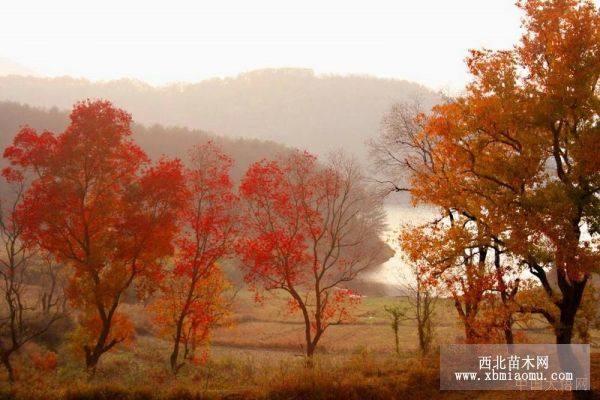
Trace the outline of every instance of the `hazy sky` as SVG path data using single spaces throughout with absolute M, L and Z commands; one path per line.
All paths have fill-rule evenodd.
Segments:
M 0 55 L 31 68 L 42 75 L 70 75 L 98 79 L 132 77 L 157 84 L 179 81 L 195 81 L 215 76 L 227 76 L 253 69 L 271 67 L 307 67 L 323 73 L 360 73 L 411 80 L 436 88 L 455 90 L 463 85 L 467 78 L 463 60 L 469 48 L 487 47 L 498 48 L 511 46 L 519 36 L 520 14 L 512 0 L 457 0 L 319 1 L 251 0 L 207 1 L 141 1 L 107 0 L 90 2 L 78 0 L 8 1 L 0 0 Z

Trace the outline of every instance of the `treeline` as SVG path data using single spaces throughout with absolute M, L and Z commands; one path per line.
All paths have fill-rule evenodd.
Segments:
M 211 140 L 191 147 L 184 164 L 180 159 L 163 157 L 153 162 L 132 138 L 131 115 L 104 100 L 86 101 L 75 104 L 67 126 L 60 134 L 23 126 L 3 153 L 9 165 L 1 171 L 8 190 L 1 202 L 0 236 L 5 252 L 0 259 L 2 301 L 0 332 L 0 358 L 12 383 L 16 378 L 12 364 L 13 355 L 28 343 L 45 334 L 55 323 L 70 314 L 76 325 L 66 338 L 92 375 L 103 355 L 133 338 L 134 327 L 126 314 L 121 311 L 124 298 L 131 291 L 148 305 L 158 332 L 173 345 L 169 361 L 174 374 L 185 364 L 202 357 L 199 347 L 209 342 L 211 329 L 228 316 L 231 304 L 230 284 L 222 271 L 222 263 L 233 258 L 258 301 L 265 292 L 278 291 L 288 295 L 290 311 L 300 312 L 304 324 L 306 356 L 311 357 L 329 326 L 347 321 L 360 296 L 346 286 L 361 273 L 379 264 L 387 247 L 380 238 L 385 225 L 382 198 L 369 189 L 356 162 L 339 155 L 320 162 L 308 152 L 288 151 L 250 164 L 236 190 L 230 173 L 234 160 Z M 32 275 L 47 277 L 33 286 Z
M 206 131 L 177 127 L 167 127 L 160 125 L 145 126 L 137 123 L 132 123 L 133 138 L 140 146 L 153 160 L 157 160 L 162 155 L 187 159 L 189 150 L 197 143 L 210 140 L 217 144 L 236 161 L 230 170 L 233 181 L 238 182 L 249 165 L 258 160 L 289 151 L 286 146 L 270 141 L 254 139 L 223 137 Z M 69 113 L 54 107 L 47 109 L 39 108 L 12 102 L 0 102 L 0 148 L 4 149 L 11 143 L 15 134 L 21 126 L 28 125 L 37 130 L 49 130 L 55 132 L 60 132 L 66 128 L 69 122 Z

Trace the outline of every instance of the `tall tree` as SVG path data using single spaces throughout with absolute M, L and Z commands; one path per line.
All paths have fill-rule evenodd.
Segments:
M 184 200 L 182 167 L 179 161 L 160 160 L 155 166 L 150 165 L 145 154 L 129 139 L 131 118 L 125 111 L 113 107 L 109 101 L 87 101 L 75 104 L 70 117 L 70 124 L 64 132 L 56 134 L 47 131 L 40 134 L 25 126 L 15 137 L 13 145 L 5 150 L 4 155 L 16 169 L 24 169 L 33 173 L 35 177 L 19 210 L 24 226 L 24 234 L 71 268 L 73 272 L 68 291 L 71 303 L 80 310 L 80 335 L 87 368 L 94 372 L 101 355 L 126 339 L 131 330 L 125 315 L 117 313 L 124 292 L 134 284 L 138 284 L 138 295 L 153 287 L 142 283 L 156 278 L 160 268 L 159 259 L 173 253 L 172 239 L 177 229 L 176 220 Z
M 513 343 L 512 327 L 515 304 L 514 300 L 519 286 L 519 269 L 497 241 L 500 229 L 497 234 L 489 230 L 484 221 L 474 218 L 471 208 L 475 203 L 463 194 L 476 189 L 470 180 L 460 181 L 456 167 L 447 165 L 447 153 L 443 153 L 437 137 L 427 134 L 425 130 L 429 120 L 418 102 L 395 104 L 384 118 L 380 135 L 371 142 L 371 153 L 378 171 L 384 176 L 379 179 L 385 193 L 396 192 L 412 192 L 414 204 L 436 205 L 439 215 L 432 221 L 421 226 L 404 226 L 401 231 L 399 244 L 407 254 L 409 263 L 417 264 L 424 288 L 437 287 L 443 293 L 452 296 L 460 320 L 463 325 L 467 342 L 496 341 L 499 328 L 503 331 L 506 342 Z
M 182 217 L 182 223 L 185 227 L 177 241 L 175 264 L 167 273 L 161 296 L 157 301 L 156 308 L 158 312 L 157 319 L 162 327 L 173 340 L 173 348 L 170 358 L 171 369 L 175 374 L 183 364 L 180 360 L 180 344 L 184 345 L 184 360 L 192 357 L 194 346 L 207 340 L 211 329 L 224 316 L 226 301 L 223 297 L 223 292 L 227 287 L 225 279 L 217 263 L 232 254 L 236 217 L 234 208 L 237 200 L 232 191 L 232 184 L 229 173 L 233 161 L 211 142 L 195 147 L 191 152 L 190 168 L 186 172 L 187 200 Z
M 289 293 L 291 309 L 301 311 L 305 327 L 306 355 L 312 356 L 323 334 L 329 326 L 341 323 L 349 317 L 350 306 L 357 301 L 357 297 L 342 285 L 378 262 L 384 245 L 379 236 L 383 228 L 383 213 L 380 199 L 365 189 L 360 173 L 353 162 L 339 158 L 326 166 L 319 165 L 315 157 L 307 153 L 297 152 L 286 158 L 256 163 L 249 168 L 239 188 L 243 206 L 242 230 L 244 234 L 237 246 L 246 280 L 254 289 L 279 290 Z
M 520 1 L 519 6 L 525 13 L 522 39 L 513 49 L 501 51 L 472 51 L 467 63 L 473 79 L 464 96 L 434 108 L 432 116 L 419 118 L 420 125 L 412 143 L 423 144 L 419 157 L 408 157 L 410 190 L 415 201 L 437 205 L 444 211 L 451 210 L 474 221 L 485 230 L 488 242 L 499 245 L 514 257 L 538 279 L 546 294 L 559 310 L 559 317 L 547 319 L 555 327 L 557 343 L 571 343 L 575 318 L 590 274 L 597 267 L 599 259 L 598 247 L 594 244 L 600 233 L 600 164 L 596 150 L 600 145 L 600 84 L 600 13 L 593 2 L 581 0 Z M 556 272 L 558 288 L 553 287 L 548 276 L 549 269 Z

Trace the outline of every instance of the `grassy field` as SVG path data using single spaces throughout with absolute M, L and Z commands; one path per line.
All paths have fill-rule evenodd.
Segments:
M 509 393 L 478 393 L 440 392 L 436 354 L 424 359 L 417 356 L 416 349 L 417 340 L 415 327 L 408 321 L 403 322 L 400 331 L 401 353 L 398 357 L 394 351 L 393 334 L 384 310 L 385 305 L 405 303 L 404 299 L 388 297 L 365 297 L 355 312 L 355 318 L 351 323 L 330 327 L 323 337 L 313 370 L 305 368 L 302 345 L 303 326 L 299 316 L 285 313 L 285 298 L 276 296 L 260 304 L 255 303 L 250 293 L 243 291 L 237 295 L 231 323 L 214 331 L 209 360 L 205 364 L 185 366 L 177 377 L 173 377 L 168 368 L 169 343 L 153 335 L 151 322 L 144 307 L 140 305 L 123 305 L 135 322 L 138 334 L 134 343 L 119 348 L 103 358 L 96 376 L 91 381 L 84 371 L 81 361 L 73 358 L 65 348 L 58 349 L 58 364 L 55 370 L 41 373 L 23 355 L 19 365 L 19 382 L 12 390 L 6 385 L 2 387 L 5 398 L 74 399 L 100 399 L 253 398 L 283 399 L 304 398 L 373 398 L 424 399 L 433 398 L 468 399 L 485 398 L 516 398 Z M 456 312 L 448 301 L 441 300 L 437 307 L 436 344 L 461 341 L 461 330 L 457 323 Z M 541 326 L 526 333 L 531 342 L 553 342 L 552 334 Z M 518 393 L 519 398 L 563 398 L 555 393 L 545 397 L 538 393 Z M 600 359 L 594 354 L 592 371 L 600 370 Z
M 214 334 L 213 347 L 231 347 L 245 349 L 260 349 L 277 350 L 302 354 L 303 324 L 299 314 L 290 315 L 285 312 L 285 297 L 275 296 L 257 306 L 249 292 L 241 292 L 238 296 L 235 309 L 234 324 L 230 327 L 218 329 Z M 321 353 L 329 354 L 346 355 L 362 352 L 386 355 L 394 352 L 394 343 L 393 334 L 384 307 L 397 304 L 409 308 L 406 298 L 382 297 L 364 297 L 355 311 L 353 321 L 342 325 L 334 325 L 329 328 L 319 344 Z M 456 311 L 450 301 L 441 299 L 437 303 L 435 319 L 437 344 L 454 343 L 462 340 L 462 331 L 456 316 Z M 403 352 L 415 352 L 417 348 L 417 334 L 413 321 L 403 321 L 400 328 L 400 346 Z M 526 331 L 527 339 L 532 342 L 553 342 L 555 336 L 541 323 L 535 324 Z

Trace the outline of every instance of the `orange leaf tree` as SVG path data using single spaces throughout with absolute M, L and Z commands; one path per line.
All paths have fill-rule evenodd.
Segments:
M 451 297 L 463 328 L 466 342 L 470 343 L 503 341 L 513 344 L 514 338 L 512 327 L 514 322 L 515 304 L 514 300 L 519 286 L 518 271 L 497 246 L 489 241 L 481 227 L 475 222 L 452 211 L 448 217 L 421 226 L 404 228 L 401 233 L 400 244 L 410 261 L 416 265 L 425 285 L 439 288 L 441 293 Z
M 80 335 L 87 368 L 94 370 L 101 356 L 128 337 L 132 327 L 125 315 L 119 314 L 118 309 L 123 294 L 134 284 L 156 279 L 160 270 L 159 260 L 173 252 L 172 239 L 177 229 L 176 221 L 183 202 L 183 174 L 180 162 L 163 160 L 152 167 L 143 151 L 129 139 L 131 119 L 129 114 L 112 106 L 109 101 L 87 101 L 76 103 L 70 117 L 70 125 L 60 134 L 45 132 L 39 134 L 27 127 L 20 131 L 4 154 L 14 168 L 21 168 L 33 173 L 35 178 L 25 196 L 20 212 L 26 235 L 70 267 L 72 271 L 68 294 L 72 304 L 80 310 Z M 150 285 L 140 285 L 138 293 L 142 294 Z
M 419 157 L 408 157 L 410 189 L 415 201 L 439 206 L 447 216 L 453 213 L 476 223 L 483 235 L 484 241 L 495 245 L 534 275 L 548 297 L 559 310 L 557 319 L 544 310 L 530 309 L 543 314 L 555 330 L 557 343 L 570 343 L 575 319 L 590 273 L 598 265 L 599 255 L 596 241 L 600 232 L 600 159 L 596 151 L 600 146 L 599 100 L 600 52 L 600 13 L 593 2 L 573 0 L 531 0 L 518 3 L 525 14 L 523 25 L 525 31 L 519 43 L 509 51 L 472 51 L 467 63 L 473 79 L 463 96 L 434 108 L 431 116 L 419 118 L 419 129 L 410 142 L 420 150 Z M 551 285 L 548 273 L 555 270 L 557 286 Z
M 383 227 L 383 215 L 380 199 L 370 194 L 361 183 L 361 177 L 354 162 L 339 159 L 326 166 L 319 165 L 315 157 L 307 153 L 297 152 L 276 161 L 264 161 L 253 164 L 248 170 L 240 186 L 240 193 L 243 205 L 242 222 L 243 237 L 236 243 L 246 280 L 254 289 L 279 290 L 289 294 L 292 309 L 301 311 L 305 327 L 306 354 L 311 358 L 321 337 L 328 327 L 348 319 L 350 307 L 359 299 L 343 284 L 356 278 L 358 274 L 379 262 L 385 245 L 378 239 Z

